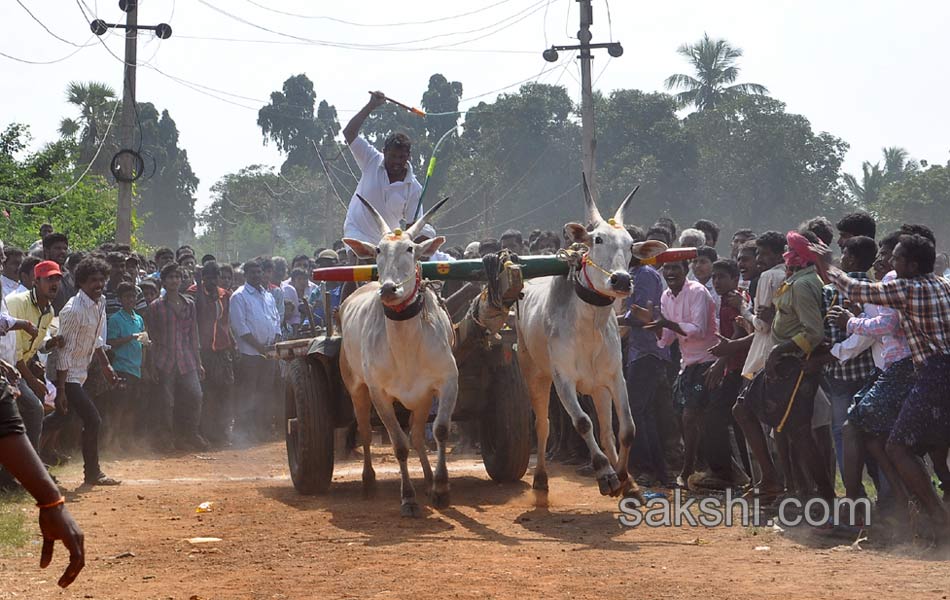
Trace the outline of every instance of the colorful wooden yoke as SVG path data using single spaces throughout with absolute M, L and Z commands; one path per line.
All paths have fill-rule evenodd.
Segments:
M 422 262 L 422 277 L 431 280 L 451 280 L 478 281 L 486 279 L 482 259 L 469 259 L 450 262 Z M 569 270 L 568 263 L 554 255 L 518 256 L 518 263 L 521 267 L 523 279 L 567 274 Z M 376 265 L 359 265 L 321 268 L 312 271 L 312 281 L 334 281 L 338 282 L 355 281 L 371 281 L 377 278 Z M 697 254 L 696 248 L 673 248 L 647 259 L 641 260 L 643 264 L 653 265 L 693 259 Z

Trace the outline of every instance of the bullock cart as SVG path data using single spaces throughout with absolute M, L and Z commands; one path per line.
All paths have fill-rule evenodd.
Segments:
M 459 391 L 453 421 L 477 421 L 483 461 L 489 476 L 496 482 L 519 481 L 526 472 L 534 441 L 532 408 L 517 359 L 517 332 L 508 325 L 507 309 L 519 298 L 523 276 L 549 275 L 551 269 L 566 271 L 567 266 L 553 257 L 525 257 L 516 264 L 506 259 L 489 277 L 481 260 L 423 263 L 423 276 L 433 279 L 464 281 L 482 281 L 490 277 L 489 287 L 504 306 L 505 317 L 488 326 L 473 308 L 455 319 L 457 341 L 454 352 L 459 372 Z M 302 494 L 319 494 L 329 489 L 334 467 L 335 433 L 338 428 L 350 428 L 355 421 L 353 406 L 341 376 L 339 359 L 342 340 L 330 322 L 329 330 L 319 329 L 300 339 L 284 341 L 276 344 L 276 356 L 285 362 L 285 431 L 288 462 L 294 487 Z M 357 279 L 369 280 L 375 276 L 371 267 L 355 267 L 361 274 Z M 472 307 L 487 296 L 475 294 Z M 376 428 L 382 425 L 374 413 L 372 422 Z M 408 411 L 398 416 L 406 426 Z M 330 314 L 327 298 L 324 314 Z M 339 270 L 353 274 L 354 268 Z

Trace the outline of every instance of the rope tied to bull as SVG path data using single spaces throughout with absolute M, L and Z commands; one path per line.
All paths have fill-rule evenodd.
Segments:
M 559 249 L 555 255 L 559 259 L 568 263 L 569 268 L 568 279 L 575 279 L 578 271 L 583 265 L 583 261 L 589 250 L 589 247 L 579 242 L 576 242 L 567 248 Z
M 567 262 L 570 268 L 568 275 L 569 278 L 576 278 L 577 273 L 584 270 L 585 266 L 590 266 L 598 270 L 606 276 L 611 277 L 612 273 L 591 259 L 589 252 L 590 248 L 583 243 L 575 242 L 569 248 L 561 249 L 557 252 L 556 257 Z
M 477 300 L 470 305 L 468 315 L 477 326 L 486 334 L 490 333 L 492 328 L 484 319 L 480 317 L 480 312 L 484 311 L 488 317 L 493 317 L 502 312 L 507 313 L 500 287 L 500 278 L 504 269 L 508 264 L 517 262 L 517 256 L 506 249 L 494 254 L 488 254 L 482 257 L 486 283 Z

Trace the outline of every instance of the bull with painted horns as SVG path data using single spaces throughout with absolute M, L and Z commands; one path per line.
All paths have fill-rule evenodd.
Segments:
M 458 391 L 458 371 L 453 352 L 454 334 L 450 318 L 440 306 L 436 292 L 426 286 L 421 277 L 420 259 L 433 253 L 446 239 L 441 236 L 418 243 L 413 242 L 427 221 L 449 198 L 442 199 L 405 231 L 391 227 L 367 201 L 359 197 L 379 226 L 382 236 L 378 246 L 347 237 L 343 241 L 359 258 L 375 258 L 379 272 L 378 282 L 368 283 L 350 295 L 340 308 L 342 347 L 340 358 L 341 375 L 353 401 L 364 458 L 362 479 L 365 490 L 371 490 L 375 482 L 370 450 L 371 437 L 370 408 L 374 408 L 389 434 L 401 474 L 401 515 L 415 518 L 421 515 L 407 465 L 410 443 L 418 453 L 433 506 L 443 507 L 449 504 L 449 483 L 446 462 L 446 445 Z M 424 435 L 425 427 L 433 400 L 438 403 L 434 429 L 438 457 L 434 475 L 428 460 Z M 398 422 L 394 405 L 397 400 L 411 413 L 410 440 Z
M 583 185 L 588 227 L 578 223 L 568 223 L 564 229 L 566 238 L 585 250 L 569 275 L 534 279 L 526 285 L 517 323 L 519 342 L 519 360 L 535 412 L 538 450 L 533 489 L 548 491 L 545 449 L 549 432 L 548 407 L 552 382 L 564 408 L 589 448 L 592 464 L 601 494 L 642 496 L 628 471 L 628 460 L 635 433 L 623 372 L 620 332 L 613 306 L 616 300 L 630 297 L 631 277 L 628 271 L 632 252 L 632 238 L 623 226 L 623 214 L 636 189 L 625 198 L 611 219 L 603 220 L 584 177 Z M 595 438 L 591 420 L 578 402 L 578 393 L 592 396 L 600 431 L 601 449 Z M 619 455 L 612 423 L 612 408 L 619 417 L 620 450 Z

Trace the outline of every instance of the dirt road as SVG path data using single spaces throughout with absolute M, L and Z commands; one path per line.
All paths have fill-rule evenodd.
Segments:
M 426 507 L 421 520 L 399 518 L 397 466 L 389 453 L 380 449 L 376 459 L 379 488 L 374 500 L 361 497 L 360 462 L 340 462 L 330 494 L 320 497 L 299 496 L 289 482 L 282 444 L 270 444 L 254 448 L 166 458 L 152 457 L 106 461 L 103 468 L 125 484 L 69 494 L 69 506 L 87 533 L 87 567 L 72 588 L 62 593 L 54 584 L 65 562 L 62 547 L 49 571 L 38 570 L 38 544 L 0 556 L 0 598 L 203 599 L 363 598 L 684 598 L 825 598 L 904 597 L 946 599 L 950 593 L 950 569 L 945 562 L 914 554 L 851 549 L 844 540 L 794 540 L 765 528 L 624 528 L 619 525 L 616 500 L 600 497 L 593 482 L 555 465 L 547 507 L 540 507 L 526 482 L 502 486 L 489 481 L 477 459 L 450 460 L 453 507 L 440 512 Z M 79 466 L 69 466 L 61 482 L 72 491 L 79 485 Z M 212 513 L 196 514 L 196 507 L 205 500 L 215 502 Z M 188 539 L 213 536 L 221 541 L 193 545 Z

